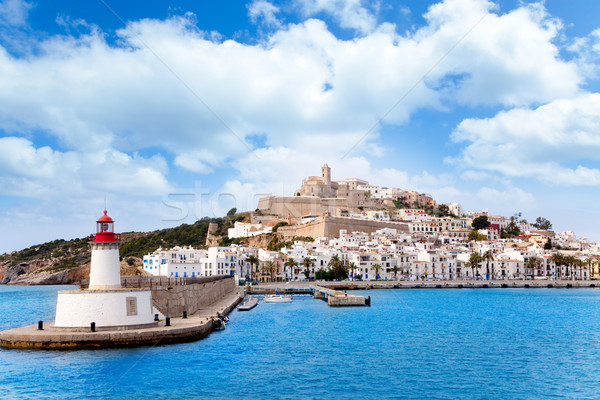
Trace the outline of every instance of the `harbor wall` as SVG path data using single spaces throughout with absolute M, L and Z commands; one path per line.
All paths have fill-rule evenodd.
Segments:
M 192 315 L 203 307 L 207 307 L 219 300 L 225 296 L 236 291 L 235 279 L 232 276 L 227 278 L 205 283 L 195 283 L 183 285 L 161 286 L 153 286 L 151 291 L 154 305 L 158 310 L 166 316 L 177 317 L 181 316 L 184 310 L 187 311 L 188 315 Z

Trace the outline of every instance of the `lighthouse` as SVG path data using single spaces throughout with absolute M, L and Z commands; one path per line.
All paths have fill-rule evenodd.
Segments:
M 105 209 L 104 214 L 96 221 L 96 233 L 90 236 L 91 260 L 89 290 L 96 290 L 117 289 L 121 288 L 120 275 L 119 248 L 121 235 L 114 232 L 114 222 Z
M 90 235 L 91 259 L 89 289 L 58 291 L 55 325 L 56 328 L 75 329 L 89 329 L 92 325 L 99 330 L 116 330 L 141 329 L 158 325 L 153 316 L 159 312 L 153 307 L 151 291 L 144 289 L 122 288 L 120 271 L 119 250 L 122 235 L 115 233 L 113 220 L 104 209 L 103 215 L 96 221 L 96 232 Z

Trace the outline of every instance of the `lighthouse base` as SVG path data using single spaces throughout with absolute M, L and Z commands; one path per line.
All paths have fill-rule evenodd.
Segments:
M 60 328 L 89 328 L 93 322 L 96 327 L 103 330 L 107 328 L 116 329 L 138 329 L 142 327 L 149 327 L 156 325 L 150 290 L 120 289 L 114 290 L 71 290 L 58 292 L 55 327 Z

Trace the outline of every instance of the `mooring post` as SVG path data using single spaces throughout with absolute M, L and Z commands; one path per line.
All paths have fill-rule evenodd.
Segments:
M 91 322 L 90 327 L 90 331 L 92 332 L 96 332 L 96 326 L 95 322 Z
M 38 330 L 43 330 L 43 321 L 38 321 Z
M 166 326 L 170 326 L 170 317 L 166 317 L 165 327 Z
M 159 314 L 154 314 L 154 321 L 159 321 Z
M 187 310 L 183 310 L 183 318 L 186 319 L 187 319 Z

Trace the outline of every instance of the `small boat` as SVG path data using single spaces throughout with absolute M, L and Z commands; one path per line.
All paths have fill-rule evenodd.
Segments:
M 292 296 L 290 295 L 266 295 L 265 298 L 265 302 L 268 303 L 287 303 L 292 302 Z
M 257 306 L 258 301 L 259 300 L 253 297 L 251 297 L 249 298 L 241 304 L 239 305 L 238 310 L 239 311 L 248 311 L 252 309 Z

